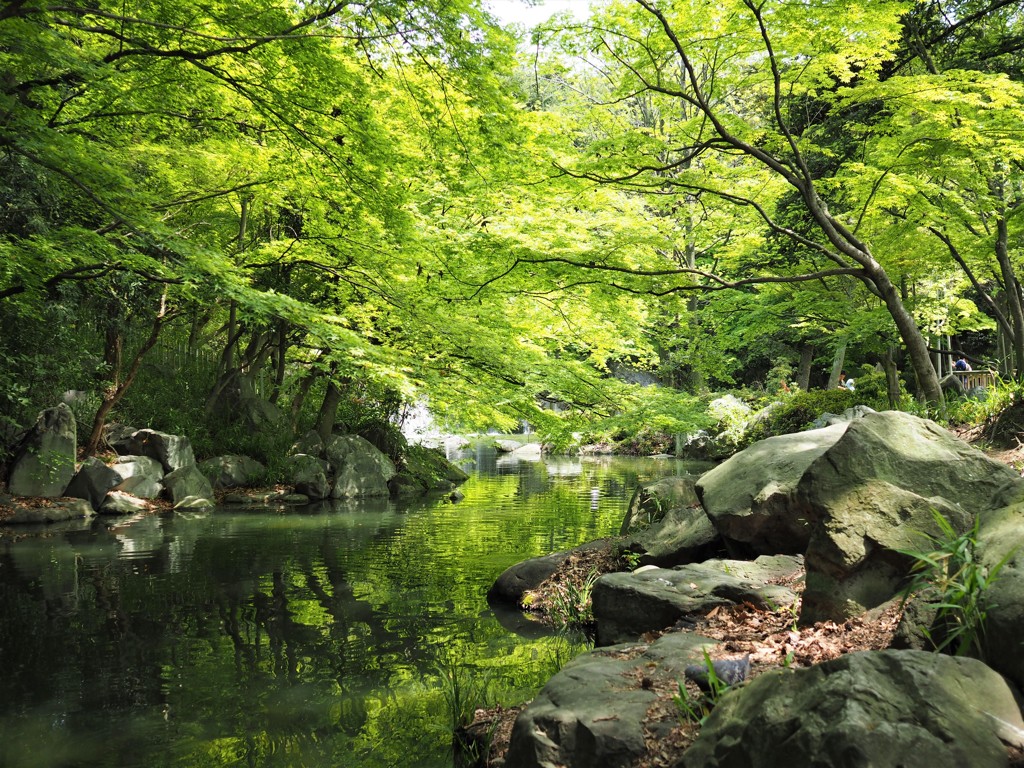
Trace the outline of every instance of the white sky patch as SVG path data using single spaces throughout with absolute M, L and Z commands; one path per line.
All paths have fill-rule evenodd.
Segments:
M 555 12 L 570 11 L 578 20 L 582 21 L 588 18 L 590 14 L 591 0 L 546 0 L 538 5 L 529 5 L 519 0 L 484 0 L 484 4 L 499 20 L 504 25 L 515 23 L 530 28 L 548 20 Z

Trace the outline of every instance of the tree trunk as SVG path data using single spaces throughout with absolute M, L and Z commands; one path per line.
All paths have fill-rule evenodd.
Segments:
M 276 404 L 280 397 L 286 376 L 287 370 L 287 352 L 290 345 L 288 336 L 289 324 L 286 320 L 281 319 L 278 323 L 278 334 L 275 351 L 275 373 L 273 389 L 268 400 L 272 403 Z
M 810 386 L 811 368 L 813 363 L 814 353 L 814 347 L 804 343 L 800 348 L 800 358 L 797 377 L 797 385 L 803 391 L 809 390 Z
M 898 369 L 894 359 L 894 346 L 888 346 L 884 351 L 882 363 L 886 375 L 887 391 L 887 397 L 890 408 L 897 409 L 899 404 L 900 396 L 900 386 L 898 374 Z
M 844 339 L 835 351 L 831 370 L 827 385 L 827 389 L 834 389 L 839 386 L 840 378 L 845 362 L 845 354 L 848 342 Z
M 316 430 L 322 440 L 326 444 L 330 438 L 335 424 L 337 410 L 342 398 L 342 392 L 332 376 L 328 382 L 327 388 L 317 421 Z
M 1014 331 L 1011 337 L 1012 343 L 1012 368 L 1015 380 L 1024 380 L 1024 308 L 1022 304 L 1020 284 L 1016 277 L 1009 253 L 1007 224 L 1004 216 L 1000 215 L 997 219 L 997 235 L 995 245 L 996 255 L 1006 292 L 1009 313 Z
M 93 456 L 99 447 L 107 417 L 133 383 L 140 369 L 144 357 L 155 345 L 165 324 L 173 315 L 166 310 L 166 295 L 161 298 L 160 309 L 154 320 L 149 337 L 136 353 L 128 370 L 123 377 L 118 380 L 120 371 L 114 372 L 113 382 L 103 393 L 101 403 L 94 418 L 90 436 L 84 450 L 85 456 Z
M 927 344 L 913 317 L 902 301 L 897 290 L 883 269 L 871 272 L 871 278 L 895 323 L 909 355 L 912 367 L 926 401 L 944 412 L 945 408 L 944 396 L 935 369 L 932 364 Z
M 291 428 L 293 435 L 298 432 L 299 417 L 307 395 L 314 381 L 315 377 L 314 373 L 310 369 L 301 379 L 298 386 L 290 407 L 291 419 Z

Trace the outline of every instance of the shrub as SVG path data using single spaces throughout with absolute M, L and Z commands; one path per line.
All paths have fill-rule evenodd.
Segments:
M 642 429 L 634 435 L 627 435 L 619 434 L 615 436 L 617 452 L 625 455 L 646 456 L 671 452 L 674 445 L 674 437 L 668 434 L 648 429 Z
M 750 430 L 749 436 L 750 440 L 759 440 L 770 436 L 802 431 L 824 413 L 840 413 L 862 401 L 856 394 L 840 389 L 832 390 L 814 390 L 796 393 L 773 410 Z

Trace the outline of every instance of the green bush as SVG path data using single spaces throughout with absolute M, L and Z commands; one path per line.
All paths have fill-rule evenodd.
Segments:
M 614 436 L 616 444 L 616 452 L 624 455 L 647 456 L 672 452 L 674 445 L 674 436 L 648 429 L 641 429 L 638 433 L 631 435 L 620 433 Z
M 840 413 L 863 401 L 857 394 L 839 388 L 831 390 L 814 390 L 797 393 L 772 410 L 766 417 L 751 428 L 747 436 L 752 440 L 758 440 L 766 437 L 801 431 L 805 429 L 816 419 L 824 413 Z
M 877 371 L 872 367 L 864 366 L 864 370 L 854 377 L 856 390 L 854 394 L 856 403 L 866 405 L 877 410 L 884 410 L 889 408 L 887 379 L 884 371 Z

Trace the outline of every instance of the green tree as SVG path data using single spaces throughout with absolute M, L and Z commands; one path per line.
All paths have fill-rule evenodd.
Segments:
M 901 253 L 879 252 L 862 222 L 883 209 L 877 198 L 853 197 L 846 178 L 876 179 L 874 164 L 885 160 L 854 151 L 880 122 L 864 112 L 885 114 L 886 99 L 879 86 L 902 81 L 886 69 L 899 51 L 908 3 L 872 2 L 844 12 L 824 3 L 785 4 L 769 7 L 747 2 L 721 4 L 712 9 L 701 3 L 654 4 L 639 0 L 634 6 L 613 5 L 571 51 L 597 61 L 615 86 L 604 104 L 607 114 L 600 140 L 590 143 L 585 157 L 565 166 L 568 174 L 654 196 L 699 199 L 705 207 L 758 216 L 762 231 L 791 241 L 794 252 L 788 265 L 766 264 L 756 256 L 765 248 L 763 238 L 745 237 L 746 257 L 730 264 L 709 259 L 704 268 L 680 267 L 667 258 L 652 258 L 632 274 L 656 281 L 667 279 L 675 268 L 676 291 L 788 282 L 798 286 L 850 275 L 883 304 L 906 350 L 926 399 L 940 405 L 942 394 L 921 326 L 901 290 Z M 622 104 L 656 104 L 662 119 L 656 130 L 614 117 L 626 111 Z M 856 104 L 865 119 L 844 126 L 847 146 L 839 147 L 830 135 Z M 617 272 L 627 265 L 606 263 L 596 267 Z M 684 237 L 669 252 L 685 249 Z M 738 231 L 754 234 L 749 225 Z

